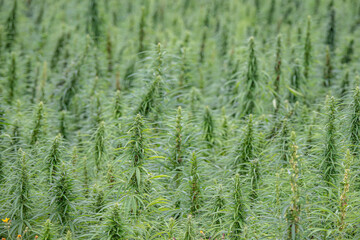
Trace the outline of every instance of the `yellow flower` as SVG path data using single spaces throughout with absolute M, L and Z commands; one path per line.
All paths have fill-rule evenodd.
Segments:
M 200 231 L 200 234 L 204 234 L 204 232 L 202 231 Z
M 6 218 L 4 219 L 1 220 L 5 223 L 9 223 L 7 222 L 11 219 L 8 218 Z
M 17 238 L 21 238 L 22 236 L 19 234 L 17 237 Z

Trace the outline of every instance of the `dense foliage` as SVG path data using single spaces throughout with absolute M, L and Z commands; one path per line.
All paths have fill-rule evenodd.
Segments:
M 182 239 L 186 240 L 209 239 L 360 239 L 360 79 L 359 75 L 360 0 L 58 0 L 0 0 L 0 219 L 0 238 L 9 240 L 22 239 L 109 239 Z

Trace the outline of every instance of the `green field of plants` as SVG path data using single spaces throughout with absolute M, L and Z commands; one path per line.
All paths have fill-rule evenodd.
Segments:
M 5 240 L 197 240 L 280 239 L 289 240 L 318 239 L 353 240 L 360 239 L 360 42 L 360 0 L 0 0 L 0 239 Z

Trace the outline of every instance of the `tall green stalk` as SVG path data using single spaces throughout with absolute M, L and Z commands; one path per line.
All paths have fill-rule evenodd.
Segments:
M 307 23 L 306 36 L 304 48 L 304 75 L 305 79 L 307 79 L 309 78 L 309 74 L 311 59 L 312 46 L 311 35 L 311 18 L 309 15 Z
M 172 164 L 171 164 L 173 169 L 178 170 L 180 169 L 178 169 L 183 163 L 183 157 L 184 159 L 183 152 L 183 131 L 182 114 L 182 110 L 181 106 L 179 106 L 177 111 L 175 127 L 175 135 L 174 133 L 175 140 L 172 157 L 171 158 Z
M 62 164 L 59 168 L 57 172 L 50 190 L 50 195 L 51 199 L 50 203 L 51 211 L 51 216 L 53 220 L 54 220 L 63 227 L 62 231 L 68 230 L 66 228 L 74 229 L 74 227 L 72 222 L 73 218 L 72 213 L 74 210 L 73 202 L 75 198 L 74 192 L 73 179 L 69 174 L 64 164 Z
M 56 136 L 52 144 L 48 155 L 46 159 L 46 169 L 48 170 L 49 178 L 49 182 L 53 182 L 55 176 L 57 172 L 61 162 L 61 155 L 60 148 L 61 140 L 62 138 L 60 134 Z
M 355 51 L 354 46 L 354 39 L 351 39 L 349 42 L 349 43 L 345 50 L 343 57 L 341 59 L 341 63 L 344 64 L 348 64 L 352 62 L 353 56 Z
M 324 74 L 323 76 L 324 80 L 323 85 L 326 87 L 330 87 L 332 84 L 334 76 L 333 72 L 333 68 L 331 56 L 329 49 L 329 47 L 327 47 L 326 50 L 326 57 L 325 61 Z
M 15 53 L 12 53 L 11 55 L 11 59 L 9 67 L 8 75 L 8 96 L 7 101 L 10 105 L 13 102 L 17 85 L 17 83 L 18 77 L 17 79 L 16 57 Z
M 235 170 L 241 172 L 242 174 L 246 174 L 246 169 L 248 169 L 250 161 L 254 159 L 255 155 L 255 138 L 254 133 L 253 116 L 250 114 L 248 118 L 247 126 L 246 127 L 243 138 L 240 144 L 235 153 L 235 157 L 234 164 Z
M 327 122 L 325 128 L 325 144 L 324 149 L 322 166 L 323 180 L 328 184 L 335 183 L 336 179 L 338 160 L 337 134 L 336 126 L 335 123 L 337 110 L 335 98 L 333 97 L 327 97 L 326 104 L 327 112 L 326 114 L 327 118 Z
M 351 111 L 350 132 L 350 140 L 351 144 L 350 148 L 353 155 L 357 155 L 356 156 L 360 154 L 360 89 L 357 85 L 353 94 L 353 97 L 351 105 Z
M 302 83 L 302 77 L 298 60 L 296 60 L 291 74 L 290 83 L 290 84 L 289 103 L 294 103 L 298 100 L 298 96 L 301 91 Z
M 89 45 L 87 41 L 84 51 L 80 57 L 77 61 L 74 66 L 73 72 L 72 72 L 68 82 L 65 85 L 65 87 L 63 91 L 63 94 L 60 98 L 60 110 L 69 110 L 73 97 L 78 93 L 80 86 L 81 67 L 83 65 L 88 53 L 88 49 Z M 94 1 L 96 0 L 91 0 Z
M 330 6 L 329 15 L 329 22 L 327 28 L 326 42 L 325 40 L 326 45 L 328 45 L 332 53 L 335 49 L 335 39 L 336 27 L 335 14 L 336 16 L 335 8 L 332 6 Z
M 276 0 L 271 0 L 267 16 L 267 24 L 270 25 L 273 23 L 274 14 L 276 9 Z
M 59 132 L 64 139 L 67 139 L 67 132 L 66 115 L 66 111 L 61 111 L 60 115 L 59 124 Z
M 350 82 L 349 77 L 349 71 L 346 71 L 341 83 L 340 98 L 341 100 L 345 99 L 345 98 L 347 95 L 349 91 Z
M 181 70 L 179 77 L 179 87 L 182 88 L 187 85 L 189 84 L 190 78 L 190 64 L 187 55 L 187 48 L 183 47 L 182 49 L 181 47 L 181 57 L 180 72 Z
M 53 54 L 51 59 L 50 64 L 51 69 L 55 69 L 59 61 L 61 55 L 65 47 L 70 36 L 70 34 L 68 33 L 62 33 L 58 40 Z
M 25 94 L 27 95 L 31 95 L 32 86 L 33 82 L 33 67 L 32 60 L 31 56 L 27 56 L 25 66 L 25 76 L 26 82 L 25 86 L 26 86 Z M 1 50 L 1 45 L 0 48 Z
M 108 65 L 107 69 L 108 73 L 111 73 L 113 70 L 113 53 L 114 49 L 113 51 L 113 46 L 111 38 L 109 31 L 107 34 L 106 43 L 106 51 L 107 55 Z
M 159 89 L 161 82 L 162 81 L 160 76 L 158 76 L 152 83 L 149 88 L 147 92 L 143 97 L 138 108 L 137 107 L 136 113 L 138 113 L 144 116 L 145 117 L 154 109 L 157 98 L 158 97 Z
M 290 160 L 291 155 L 289 150 L 290 148 L 290 137 L 289 124 L 287 118 L 286 118 L 282 120 L 282 126 L 279 138 L 280 138 L 280 148 L 281 162 L 283 166 L 287 166 Z
M 225 57 L 227 53 L 228 49 L 229 36 L 228 35 L 229 31 L 227 25 L 227 23 L 225 23 L 224 25 L 223 23 L 221 34 L 221 44 L 220 55 L 221 57 Z
M 92 205 L 93 211 L 95 214 L 98 214 L 102 212 L 105 206 L 105 198 L 103 189 L 95 185 L 93 191 L 93 201 Z
M 193 216 L 194 215 L 198 214 L 198 212 L 201 206 L 201 195 L 200 180 L 200 176 L 198 170 L 198 161 L 196 156 L 194 152 L 192 153 L 191 162 L 190 182 L 190 212 Z
M 245 95 L 243 109 L 243 113 L 246 115 L 251 114 L 254 112 L 255 104 L 255 96 L 256 88 L 258 84 L 258 67 L 257 58 L 255 52 L 255 41 L 253 37 L 251 37 L 249 41 L 249 56 L 247 66 L 247 71 L 245 79 Z
M 300 234 L 300 211 L 301 207 L 300 203 L 299 180 L 299 167 L 297 151 L 298 148 L 295 142 L 295 132 L 291 132 L 291 137 L 292 141 L 291 146 L 291 152 L 290 165 L 291 169 L 289 173 L 290 175 L 290 179 L 291 191 L 292 193 L 291 198 L 290 205 L 287 211 L 286 216 L 288 225 L 287 230 L 287 240 L 294 240 L 301 239 Z
M 215 195 L 213 198 L 214 200 L 212 209 L 213 215 L 213 221 L 215 225 L 217 228 L 221 228 L 221 226 L 223 223 L 225 219 L 224 220 L 225 213 L 226 201 L 222 185 L 219 185 L 219 186 Z
M 13 196 L 11 204 L 12 206 L 12 217 L 14 220 L 13 224 L 14 230 L 16 234 L 22 234 L 26 227 L 31 227 L 31 212 L 33 208 L 33 203 L 32 198 L 30 194 L 31 188 L 30 182 L 29 167 L 27 161 L 25 152 L 24 152 L 20 148 L 19 153 L 21 156 L 21 160 L 19 160 L 15 175 L 16 176 L 14 180 L 12 192 L 13 192 Z
M 40 102 L 38 105 L 35 117 L 33 130 L 31 136 L 30 144 L 33 145 L 39 140 L 43 125 L 44 117 L 44 106 L 43 102 Z
M 89 31 L 91 31 L 91 35 L 93 38 L 96 44 L 99 44 L 100 36 L 101 38 L 100 24 L 100 20 L 98 6 L 98 1 L 96 0 L 89 0 L 89 24 L 88 28 L 90 28 Z
M 258 198 L 258 194 L 260 183 L 260 171 L 259 160 L 257 159 L 250 161 L 250 183 L 251 189 L 250 194 L 249 196 L 250 200 L 254 201 Z
M 129 159 L 131 164 L 132 170 L 131 174 L 129 179 L 128 186 L 135 190 L 137 192 L 143 192 L 144 188 L 145 180 L 144 178 L 145 170 L 143 166 L 145 158 L 145 149 L 144 132 L 145 126 L 141 115 L 139 113 L 135 118 L 135 119 L 130 130 L 129 129 L 130 135 L 130 140 L 128 149 Z
M 277 39 L 276 52 L 275 67 L 274 65 L 275 73 L 274 87 L 275 107 L 275 114 L 277 114 L 279 110 L 281 102 L 280 93 L 281 78 L 282 70 L 282 36 L 280 35 L 278 35 Z
M 122 117 L 123 108 L 122 103 L 122 98 L 120 90 L 117 90 L 115 95 L 114 102 L 114 117 L 117 122 L 121 116 Z
M 96 171 L 98 172 L 101 170 L 104 163 L 103 163 L 106 152 L 105 143 L 105 124 L 102 120 L 102 122 L 100 122 L 99 126 L 95 133 L 94 140 L 95 144 L 94 149 L 94 156 Z
M 203 123 L 204 135 L 204 139 L 209 147 L 213 146 L 215 142 L 214 121 L 212 115 L 208 106 L 206 106 L 205 110 Z
M 231 233 L 232 239 L 241 239 L 242 235 L 246 222 L 246 215 L 244 202 L 242 194 L 240 178 L 240 175 L 236 174 L 234 181 L 233 198 L 233 212 L 231 228 Z
M 14 0 L 13 2 L 13 6 L 6 21 L 6 43 L 5 47 L 7 50 L 11 50 L 16 40 L 17 30 L 17 0 Z
M 199 58 L 199 63 L 202 64 L 204 62 L 205 58 L 205 54 L 207 39 L 207 30 L 205 27 L 203 34 L 202 33 L 202 38 L 200 47 Z

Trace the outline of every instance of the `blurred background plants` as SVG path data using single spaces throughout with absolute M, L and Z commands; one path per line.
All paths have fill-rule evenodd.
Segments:
M 0 238 L 11 239 L 243 239 L 359 239 L 360 187 L 359 177 L 360 82 L 359 71 L 360 2 L 356 0 L 273 0 L 269 1 L 251 0 L 123 0 L 57 0 L 0 0 L 0 219 Z

